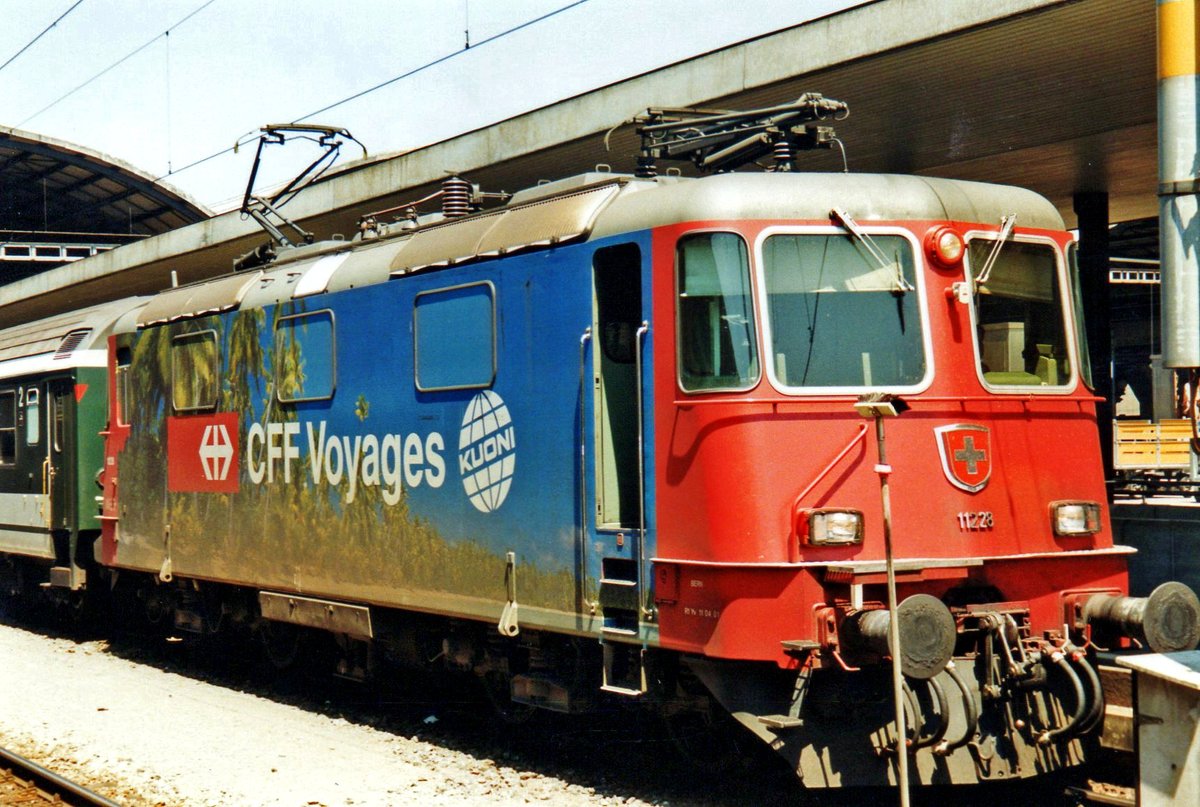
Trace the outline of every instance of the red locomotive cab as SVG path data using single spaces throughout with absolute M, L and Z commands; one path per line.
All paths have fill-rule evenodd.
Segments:
M 1072 239 L 1045 200 L 1009 189 L 966 186 L 979 194 L 969 214 L 996 211 L 990 222 L 962 216 L 938 185 L 950 218 L 897 218 L 836 207 L 837 193 L 831 191 L 828 219 L 713 222 L 663 229 L 655 246 L 660 273 L 655 316 L 674 323 L 676 344 L 658 347 L 658 554 L 654 578 L 662 644 L 709 658 L 759 660 L 770 669 L 826 671 L 825 693 L 871 679 L 889 657 L 883 480 L 887 481 L 900 630 L 904 634 L 902 668 L 916 699 L 963 702 L 925 715 L 937 724 L 941 755 L 954 756 L 976 729 L 985 706 L 972 692 L 1003 693 L 1031 683 L 1064 718 L 1028 732 L 1028 746 L 1072 740 L 1096 723 L 1099 681 L 1078 649 L 1102 634 L 1108 648 L 1153 634 L 1164 648 L 1195 645 L 1200 607 L 1189 590 L 1159 593 L 1152 603 L 1127 597 L 1126 555 L 1132 550 L 1113 545 L 1072 254 Z M 725 695 L 731 713 L 751 712 L 742 722 L 769 741 L 787 745 L 786 731 L 808 708 L 835 709 L 839 695 L 806 706 L 778 691 L 776 714 Z M 717 663 L 695 662 L 690 666 L 713 692 L 732 692 Z M 797 744 L 797 766 L 820 782 L 830 772 Z M 896 206 L 921 211 L 920 200 L 894 187 Z M 1122 624 L 1112 611 L 1137 612 L 1142 622 Z M 770 672 L 757 680 L 757 692 L 774 691 Z
M 1124 590 L 1124 560 L 1108 529 L 1091 390 L 1067 260 L 1069 234 L 941 221 L 862 223 L 837 210 L 829 223 L 772 224 L 735 231 L 679 231 L 674 248 L 677 330 L 675 430 L 668 456 L 660 555 L 674 542 L 679 556 L 762 571 L 771 566 L 805 571 L 792 580 L 813 601 L 880 601 L 882 521 L 874 430 L 854 406 L 863 395 L 885 393 L 904 401 L 905 414 L 886 423 L 893 520 L 903 585 L 966 605 L 992 601 L 1026 601 L 1048 630 L 1063 623 L 1059 589 Z M 747 630 L 727 638 L 718 619 L 711 634 L 696 626 L 684 629 L 712 654 L 730 639 L 745 653 Z M 815 640 L 817 628 L 794 620 L 789 628 Z M 683 589 L 704 591 L 710 584 L 691 577 Z M 696 609 L 711 612 L 729 607 L 710 603 Z

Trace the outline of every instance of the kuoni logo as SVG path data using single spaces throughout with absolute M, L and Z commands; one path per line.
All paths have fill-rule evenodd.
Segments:
M 463 419 L 459 442 L 459 467 L 465 491 L 472 504 L 481 512 L 489 513 L 498 509 L 506 499 L 514 474 L 516 458 L 516 445 L 515 432 L 509 410 L 501 397 L 490 390 L 483 390 L 469 402 Z
M 237 413 L 216 413 L 167 417 L 168 490 L 176 492 L 236 493 L 239 488 L 239 421 Z

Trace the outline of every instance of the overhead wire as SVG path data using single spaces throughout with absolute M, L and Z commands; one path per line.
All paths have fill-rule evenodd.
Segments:
M 77 1 L 49 25 L 6 61 L 0 65 L 0 72 L 7 67 L 38 41 L 47 33 L 79 6 L 84 0 L 75 0 Z
M 474 44 L 466 44 L 463 49 L 454 51 L 385 81 L 309 113 L 294 119 L 291 123 L 298 123 L 365 96 L 397 82 L 415 75 L 450 60 L 469 50 L 477 50 L 481 47 L 551 18 L 590 1 L 588 0 L 575 0 L 575 1 L 486 38 Z M 201 158 L 174 171 L 172 175 L 177 174 L 226 154 L 234 152 L 249 141 L 239 138 L 236 145 L 225 148 Z M 155 181 L 165 179 L 168 175 L 157 177 Z
M 457 50 L 404 73 L 295 119 L 292 123 L 297 123 L 355 100 L 404 79 L 408 78 L 456 57 L 469 50 L 476 50 L 485 45 L 558 15 L 585 3 L 590 0 L 576 0 L 576 1 L 489 37 L 461 50 Z
M 208 0 L 200 6 L 162 32 L 102 70 L 68 92 L 64 94 L 20 122 L 16 126 L 21 127 L 103 76 L 124 62 L 141 52 L 191 19 L 217 0 Z

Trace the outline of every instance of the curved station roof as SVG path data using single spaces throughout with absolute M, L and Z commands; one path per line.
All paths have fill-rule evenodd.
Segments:
M 209 218 L 210 211 L 133 166 L 87 148 L 26 131 L 0 127 L 0 285 L 63 264 Z

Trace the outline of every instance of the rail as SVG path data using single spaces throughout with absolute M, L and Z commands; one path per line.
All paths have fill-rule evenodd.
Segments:
M 0 773 L 8 774 L 2 778 L 11 782 L 15 781 L 20 791 L 19 800 L 10 801 L 4 793 L 0 790 L 0 804 L 15 803 L 26 804 L 35 803 L 33 799 L 39 799 L 49 804 L 68 805 L 75 807 L 120 807 L 117 803 L 4 748 L 0 748 Z

